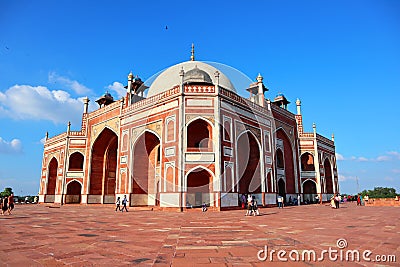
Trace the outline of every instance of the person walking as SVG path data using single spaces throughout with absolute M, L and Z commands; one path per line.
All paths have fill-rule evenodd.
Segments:
M 120 207 L 121 202 L 120 198 L 118 195 L 116 202 L 116 207 L 115 211 L 118 211 L 116 210 L 121 211 L 121 205 Z
M 252 201 L 252 208 L 253 216 L 260 215 L 258 209 L 258 204 L 256 198 L 255 200 L 255 196 L 251 197 L 253 198 Z
M 279 195 L 278 198 L 278 208 L 283 208 L 283 197 Z
M 301 195 L 299 194 L 298 194 L 297 198 L 298 202 L 297 200 L 297 205 L 300 206 L 301 199 Z
M 340 197 L 338 193 L 337 192 L 335 199 L 335 208 L 338 209 L 339 209 Z
M 253 199 L 249 198 L 247 200 L 247 210 L 245 216 L 251 216 L 253 209 L 252 204 L 252 200 Z
M 128 201 L 126 195 L 124 195 L 124 199 L 122 200 L 122 204 L 123 206 L 121 212 L 125 211 L 124 210 L 125 208 L 126 212 L 128 212 L 127 207 L 127 203 Z
M 6 214 L 5 213 L 8 209 L 8 197 L 4 196 L 6 197 L 3 197 L 2 202 L 2 215 Z
M 14 208 L 14 196 L 12 193 L 8 198 L 8 212 L 10 216 L 11 214 L 11 212 Z
M 202 212 L 206 212 L 207 210 L 207 206 L 205 202 L 202 204 Z

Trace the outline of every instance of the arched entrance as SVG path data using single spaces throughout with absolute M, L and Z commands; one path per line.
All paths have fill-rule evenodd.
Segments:
M 47 190 L 45 200 L 45 202 L 54 202 L 55 198 L 56 190 L 57 172 L 58 168 L 58 163 L 57 159 L 53 157 L 50 162 L 48 168 L 48 177 Z
M 306 203 L 313 203 L 315 202 L 315 198 L 317 194 L 317 191 L 315 182 L 311 180 L 308 180 L 303 183 L 303 201 Z
M 187 176 L 187 190 L 186 199 L 187 205 L 189 204 L 194 207 L 200 207 L 204 203 L 210 206 L 213 199 L 210 198 L 210 194 L 213 190 L 212 185 L 212 174 L 205 169 L 200 167 L 191 171 Z
M 90 186 L 88 203 L 110 203 L 114 203 L 115 197 L 116 178 L 117 156 L 118 137 L 114 132 L 107 128 L 105 128 L 97 138 L 92 147 L 90 182 Z
M 132 192 L 135 196 L 134 205 L 154 205 L 160 202 L 149 203 L 147 196 L 149 194 L 157 194 L 157 185 L 159 181 L 160 171 L 160 162 L 161 158 L 160 139 L 156 135 L 146 130 L 137 140 L 134 146 L 133 153 L 133 162 L 132 175 L 133 179 L 132 188 Z
M 328 159 L 325 159 L 324 164 L 325 179 L 326 183 L 326 193 L 328 194 L 332 194 L 334 193 L 333 180 L 331 168 L 331 165 Z
M 65 202 L 66 204 L 70 204 L 74 203 L 75 204 L 79 204 L 81 201 L 81 184 L 77 181 L 74 180 L 67 184 L 67 194 L 65 197 Z
M 291 194 L 295 194 L 295 181 L 294 166 L 293 154 L 292 145 L 289 138 L 288 137 L 285 132 L 281 129 L 279 129 L 276 133 L 276 138 L 282 140 L 283 145 L 284 165 L 284 169 L 286 184 L 286 193 Z M 278 153 L 279 149 L 277 152 Z
M 282 196 L 284 199 L 285 202 L 286 200 L 286 188 L 285 183 L 283 179 L 279 179 L 278 184 L 278 195 Z
M 260 156 L 260 152 L 258 143 L 255 137 L 251 133 L 247 131 L 238 138 L 237 145 L 237 162 L 239 178 L 239 194 L 256 193 L 261 193 L 261 179 Z

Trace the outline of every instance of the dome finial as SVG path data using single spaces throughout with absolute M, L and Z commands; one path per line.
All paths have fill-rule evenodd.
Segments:
M 194 43 L 192 43 L 191 50 L 191 61 L 195 61 L 194 52 Z

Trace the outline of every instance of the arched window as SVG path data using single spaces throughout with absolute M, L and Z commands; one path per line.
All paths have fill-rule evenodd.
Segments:
M 212 129 L 211 125 L 204 120 L 202 119 L 197 119 L 189 124 L 187 128 L 187 146 L 188 150 L 195 151 L 212 151 Z
M 276 152 L 276 164 L 277 168 L 284 168 L 284 163 L 283 154 L 281 150 L 279 148 Z
M 313 155 L 309 153 L 304 153 L 301 157 L 301 167 L 302 171 L 315 171 L 314 160 Z
M 79 152 L 74 152 L 74 153 L 70 155 L 69 160 L 69 166 L 68 170 L 71 171 L 81 171 L 83 170 L 84 160 L 84 156 Z
M 175 120 L 171 119 L 169 120 L 167 120 L 167 142 L 174 141 L 175 139 Z

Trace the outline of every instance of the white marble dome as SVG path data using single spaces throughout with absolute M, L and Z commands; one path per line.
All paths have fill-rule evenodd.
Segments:
M 180 84 L 180 72 L 183 67 L 185 74 L 194 69 L 197 68 L 200 70 L 205 72 L 211 79 L 211 83 L 216 84 L 217 82 L 215 76 L 215 72 L 217 71 L 220 73 L 219 78 L 219 85 L 224 88 L 228 90 L 232 91 L 236 93 L 236 89 L 231 82 L 228 77 L 216 68 L 206 63 L 198 61 L 187 61 L 175 65 L 168 68 L 160 74 L 158 76 L 153 82 L 150 87 L 147 93 L 147 97 L 150 97 L 159 94 L 172 88 L 175 86 Z M 207 82 L 209 82 L 208 77 L 207 78 Z

